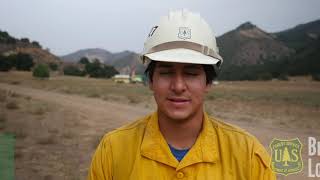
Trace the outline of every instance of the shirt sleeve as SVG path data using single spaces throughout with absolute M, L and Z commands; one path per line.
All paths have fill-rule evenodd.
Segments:
M 91 164 L 88 172 L 88 176 L 87 179 L 90 180 L 112 180 L 112 160 L 112 151 L 111 147 L 110 140 L 107 136 L 105 136 L 100 143 L 97 148 L 93 156 Z
M 254 148 L 252 158 L 252 175 L 251 179 L 254 180 L 276 180 L 276 177 L 274 173 L 271 168 L 270 164 L 271 160 L 269 155 L 268 153 L 263 146 L 259 143 L 257 148 Z

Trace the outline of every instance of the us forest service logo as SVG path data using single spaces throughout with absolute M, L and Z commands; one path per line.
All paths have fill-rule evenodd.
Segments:
M 297 173 L 303 170 L 303 163 L 301 153 L 302 149 L 302 145 L 299 139 L 295 138 L 296 139 L 287 140 L 273 139 L 270 145 L 271 153 L 272 151 L 271 162 L 271 167 L 274 172 L 280 174 L 287 176 L 287 175 Z
M 187 27 L 179 27 L 179 31 L 178 36 L 179 38 L 184 40 L 189 39 L 191 39 L 191 29 Z

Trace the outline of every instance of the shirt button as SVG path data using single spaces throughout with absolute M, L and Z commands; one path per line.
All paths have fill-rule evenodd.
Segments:
M 180 172 L 178 172 L 176 176 L 177 176 L 178 179 L 180 179 L 184 177 L 184 173 Z

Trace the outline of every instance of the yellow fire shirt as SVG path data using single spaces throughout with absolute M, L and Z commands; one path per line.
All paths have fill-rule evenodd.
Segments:
M 171 180 L 175 179 L 188 180 L 269 180 L 276 179 L 274 174 L 270 168 L 270 158 L 264 147 L 260 144 L 256 138 L 241 129 L 219 121 L 210 117 L 205 112 L 202 130 L 199 135 L 195 143 L 180 162 L 173 156 L 167 143 L 159 130 L 157 112 L 138 120 L 133 123 L 106 134 L 100 143 L 93 157 L 88 176 L 88 180 Z

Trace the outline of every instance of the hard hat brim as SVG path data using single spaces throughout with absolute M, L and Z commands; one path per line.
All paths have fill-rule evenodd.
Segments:
M 207 56 L 199 52 L 193 50 L 181 48 L 177 48 L 179 49 L 172 49 L 155 52 L 143 55 L 148 58 L 155 61 L 169 62 L 184 63 L 199 64 L 203 64 L 214 65 L 218 64 L 221 60 L 218 59 L 213 57 Z

